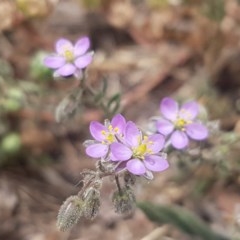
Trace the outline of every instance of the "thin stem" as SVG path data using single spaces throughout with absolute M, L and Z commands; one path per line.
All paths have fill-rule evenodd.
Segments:
M 115 175 L 115 179 L 118 190 L 120 195 L 124 194 L 122 192 L 122 190 L 120 184 L 118 175 Z
M 81 197 L 85 190 L 94 182 L 95 182 L 95 180 L 114 175 L 115 174 L 111 172 L 101 173 L 96 172 L 89 180 L 85 182 L 83 179 L 84 184 L 80 191 L 78 192 L 78 196 Z M 118 180 L 118 186 L 120 190 L 118 191 L 121 191 L 120 185 Z M 115 177 L 116 179 L 116 176 Z
M 81 88 L 91 95 L 91 96 L 96 97 L 97 93 L 96 92 L 90 85 L 86 83 L 86 75 L 87 74 L 83 73 L 83 77 L 80 82 L 79 84 L 79 88 Z M 99 104 L 98 104 L 104 112 L 107 117 L 109 114 L 108 108 L 107 107 L 103 102 L 103 100 L 100 100 Z

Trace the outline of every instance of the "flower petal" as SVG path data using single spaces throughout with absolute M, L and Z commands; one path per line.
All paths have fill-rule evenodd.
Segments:
M 74 53 L 75 57 L 77 57 L 86 53 L 90 46 L 90 41 L 88 37 L 83 37 L 79 39 L 76 43 L 74 47 Z
M 127 170 L 133 174 L 138 175 L 143 175 L 146 171 L 146 169 L 143 163 L 143 162 L 138 159 L 132 159 L 128 161 L 126 166 Z
M 208 136 L 208 129 L 203 125 L 199 123 L 193 123 L 186 126 L 186 131 L 189 136 L 193 139 L 196 140 L 202 140 L 207 138 Z
M 144 163 L 147 169 L 149 169 L 149 170 L 158 172 L 166 170 L 169 166 L 169 164 L 167 160 L 162 157 L 155 155 L 151 155 L 146 157 L 145 156 Z
M 111 154 L 113 155 L 112 161 L 124 161 L 130 159 L 131 155 L 132 157 L 132 152 L 130 148 L 129 148 L 123 144 L 121 143 L 115 142 L 111 144 L 110 147 Z
M 125 137 L 126 143 L 130 145 L 131 147 L 135 147 L 139 145 L 139 140 L 143 139 L 142 138 L 141 132 L 140 131 L 137 126 L 133 122 L 129 121 L 130 122 L 127 122 L 125 130 L 125 135 L 124 133 Z
M 71 76 L 76 71 L 76 67 L 72 64 L 70 63 L 66 63 L 68 64 L 65 64 L 61 67 L 55 71 L 56 75 L 59 75 L 64 77 Z
M 93 57 L 92 53 L 88 53 L 84 55 L 77 58 L 74 62 L 76 66 L 80 69 L 82 69 L 88 66 L 92 61 Z
M 56 69 L 63 66 L 65 63 L 65 59 L 63 57 L 59 56 L 49 56 L 45 58 L 44 58 L 43 62 L 45 66 L 50 67 L 48 68 Z
M 124 117 L 120 114 L 115 115 L 112 119 L 111 124 L 114 127 L 112 128 L 116 128 L 118 129 L 118 133 L 121 134 L 122 134 L 124 130 L 126 125 L 126 121 Z
M 173 130 L 174 129 L 174 125 L 169 121 L 164 119 L 161 119 L 157 121 L 157 124 L 156 122 L 158 132 L 166 136 L 166 135 L 170 134 Z
M 192 102 L 188 102 L 182 105 L 181 110 L 180 108 L 179 114 L 180 118 L 182 118 L 188 120 L 192 120 L 198 115 L 199 109 L 199 105 L 194 101 L 190 101 Z
M 164 147 L 165 139 L 163 136 L 164 135 L 157 134 L 155 134 L 148 137 L 148 148 L 150 148 L 151 149 L 153 153 L 157 153 L 161 151 L 160 150 Z
M 90 132 L 93 138 L 99 141 L 102 141 L 106 139 L 106 138 L 103 133 L 104 132 L 108 132 L 107 128 L 102 124 L 96 121 L 92 121 L 89 126 Z
M 60 39 L 56 42 L 55 47 L 57 53 L 62 55 L 67 50 L 73 51 L 73 46 L 71 42 L 72 41 L 70 41 L 66 39 L 62 38 Z
M 173 120 L 172 121 L 176 120 L 179 109 L 178 104 L 176 101 L 171 98 L 167 98 L 169 97 L 165 98 L 161 101 L 160 107 L 160 111 L 165 118 L 169 120 Z
M 87 147 L 86 150 L 86 154 L 91 157 L 96 158 L 98 158 L 105 157 L 108 152 L 109 146 L 104 144 L 100 144 L 100 143 L 98 144 L 93 144 Z
M 187 136 L 184 132 L 180 131 L 174 131 L 170 138 L 170 140 L 174 148 L 178 149 L 182 149 L 186 147 L 188 145 L 189 141 Z

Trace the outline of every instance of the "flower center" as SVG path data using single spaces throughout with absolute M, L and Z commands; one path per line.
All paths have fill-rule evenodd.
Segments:
M 185 126 L 187 123 L 184 119 L 178 118 L 180 119 L 177 119 L 175 123 L 175 127 L 178 129 L 181 129 L 182 130 Z
M 64 54 L 64 58 L 65 58 L 67 62 L 72 62 L 74 60 L 74 56 L 73 52 L 67 49 L 66 51 L 65 49 L 63 56 Z
M 115 127 L 114 129 L 112 125 L 109 125 L 108 127 L 108 131 L 103 130 L 101 133 L 103 133 L 101 134 L 105 137 L 105 141 L 104 139 L 103 143 L 108 144 L 110 144 L 116 141 L 115 134 L 117 134 L 119 132 L 119 128 Z
M 185 126 L 191 123 L 191 122 L 192 121 L 188 120 L 182 118 L 178 118 L 174 123 L 176 129 L 183 131 L 185 131 Z
M 149 145 L 152 145 L 152 142 L 150 141 L 148 141 L 148 137 L 145 136 L 142 143 L 141 141 L 138 146 L 134 148 L 133 149 L 133 157 L 143 160 L 145 155 L 147 154 L 151 154 L 152 152 L 152 151 L 149 147 Z

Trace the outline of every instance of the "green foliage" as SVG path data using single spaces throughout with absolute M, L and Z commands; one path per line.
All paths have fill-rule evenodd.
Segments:
M 118 93 L 116 94 L 114 94 L 109 100 L 107 106 L 109 114 L 107 115 L 112 116 L 117 113 L 118 110 L 120 106 L 121 95 Z
M 207 0 L 203 1 L 202 9 L 204 14 L 208 17 L 213 20 L 220 21 L 224 16 L 225 12 L 224 8 L 225 2 L 224 0 Z
M 30 76 L 35 79 L 38 80 L 47 82 L 48 81 L 52 80 L 52 70 L 44 66 L 43 63 L 44 58 L 49 54 L 45 53 L 47 52 L 39 51 L 32 57 L 30 65 Z
M 168 205 L 169 206 L 156 205 L 145 202 L 141 202 L 143 203 L 138 203 L 138 207 L 142 210 L 151 221 L 156 222 L 160 224 L 171 224 L 178 228 L 182 231 L 192 236 L 196 236 L 204 240 L 230 240 L 230 238 L 222 236 L 214 232 L 203 222 L 199 218 L 188 211 L 182 208 L 176 206 L 172 206 Z

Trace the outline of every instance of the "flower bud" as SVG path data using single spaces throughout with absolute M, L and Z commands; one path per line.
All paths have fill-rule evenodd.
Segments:
M 127 214 L 128 215 L 133 213 L 135 209 L 135 203 L 136 201 L 135 196 L 131 188 L 127 187 L 121 189 L 121 192 L 117 191 L 114 192 L 112 200 L 114 205 L 115 211 L 117 213 L 123 214 Z
M 92 187 L 90 187 L 86 192 L 84 199 L 84 204 L 83 213 L 86 218 L 92 220 L 96 217 L 99 211 L 100 207 L 100 194 L 99 190 L 96 189 Z
M 82 215 L 83 209 L 83 201 L 80 197 L 76 196 L 70 196 L 62 205 L 59 211 L 57 219 L 57 226 L 59 230 L 64 231 L 70 228 L 77 223 Z

